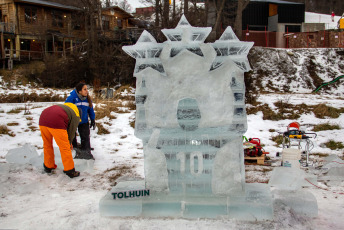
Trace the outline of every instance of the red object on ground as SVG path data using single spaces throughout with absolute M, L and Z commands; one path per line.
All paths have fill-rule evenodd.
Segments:
M 260 139 L 258 138 L 250 138 L 249 141 L 251 143 L 255 145 L 255 146 L 251 148 L 245 149 L 245 155 L 253 157 L 261 156 L 263 154 L 269 154 L 267 153 L 262 151 L 262 147 L 260 143 Z
M 287 128 L 288 132 L 290 129 L 291 128 L 297 128 L 295 129 L 300 130 L 300 124 L 297 122 L 293 122 L 289 124 Z

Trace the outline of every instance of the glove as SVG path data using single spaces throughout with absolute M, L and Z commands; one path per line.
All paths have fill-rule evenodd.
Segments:
M 95 120 L 91 120 L 90 127 L 91 129 L 93 126 L 93 130 L 95 130 Z

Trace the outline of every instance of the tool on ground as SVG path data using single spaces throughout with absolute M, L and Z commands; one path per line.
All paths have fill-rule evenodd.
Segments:
M 314 135 L 314 138 L 316 138 L 317 134 L 315 133 L 311 133 L 300 130 L 300 124 L 297 122 L 293 122 L 289 124 L 287 128 L 287 131 L 283 133 L 283 136 L 288 137 L 290 139 L 308 139 L 312 137 L 307 135 Z
M 308 166 L 309 160 L 309 154 L 311 150 L 314 146 L 313 142 L 309 139 L 313 138 L 311 137 L 316 138 L 318 134 L 311 132 L 306 132 L 300 129 L 300 124 L 297 122 L 291 122 L 287 127 L 287 131 L 278 133 L 282 134 L 282 145 L 283 149 L 288 148 L 292 148 L 290 147 L 295 146 L 299 149 L 302 149 L 301 142 L 305 142 L 304 152 L 306 155 L 306 159 L 305 166 Z
M 251 138 L 247 139 L 244 135 L 244 139 L 246 139 L 246 142 L 244 142 L 244 152 L 245 156 L 256 157 L 262 156 L 264 154 L 269 154 L 268 152 L 262 151 L 264 150 L 261 145 L 260 139 L 258 138 Z

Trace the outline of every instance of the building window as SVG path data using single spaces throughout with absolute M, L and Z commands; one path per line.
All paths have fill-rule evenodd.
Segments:
M 301 26 L 299 25 L 285 25 L 285 32 L 290 32 L 288 33 L 293 32 L 301 32 Z
M 119 19 L 117 21 L 117 26 L 118 28 L 122 28 L 123 26 L 122 25 L 122 21 L 123 20 Z
M 33 7 L 25 7 L 25 23 L 31 24 L 35 24 L 37 21 L 37 8 Z
M 52 11 L 52 25 L 55 26 L 59 27 L 63 27 L 63 13 L 59 11 Z
M 106 16 L 102 16 L 102 24 L 103 30 L 109 30 L 110 28 L 109 23 L 110 25 L 109 21 L 109 18 Z
M 71 14 L 72 24 L 73 29 L 76 30 L 80 30 L 84 28 L 83 23 L 84 23 L 84 19 L 81 15 L 77 14 L 73 14 L 75 13 Z
M 22 39 L 24 40 L 21 40 L 20 45 L 20 50 L 30 51 L 30 45 L 31 41 L 26 39 Z

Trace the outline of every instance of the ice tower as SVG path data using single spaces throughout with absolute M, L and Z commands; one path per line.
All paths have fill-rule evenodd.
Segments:
M 241 219 L 272 219 L 272 205 L 268 185 L 245 185 L 244 158 L 242 136 L 246 131 L 247 125 L 245 102 L 244 72 L 250 70 L 247 55 L 254 42 L 240 42 L 229 26 L 215 43 L 203 43 L 211 31 L 210 27 L 204 28 L 192 27 L 183 15 L 176 28 L 162 30 L 168 41 L 159 44 L 150 33 L 144 31 L 135 45 L 122 47 L 125 52 L 136 59 L 134 74 L 136 78 L 136 112 L 135 135 L 143 141 L 144 149 L 144 162 L 145 182 L 128 182 L 128 190 L 148 189 L 151 196 L 127 199 L 123 204 L 115 203 L 111 206 L 105 198 L 101 202 L 101 209 L 104 215 L 118 215 L 115 206 L 120 206 L 122 215 L 124 206 L 131 202 L 131 208 L 128 215 L 202 217 L 215 217 L 223 215 Z M 126 185 L 122 182 L 122 189 L 114 188 L 112 192 L 124 192 Z

